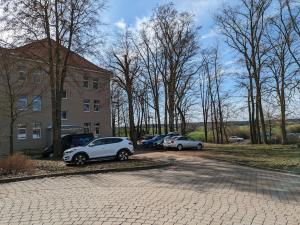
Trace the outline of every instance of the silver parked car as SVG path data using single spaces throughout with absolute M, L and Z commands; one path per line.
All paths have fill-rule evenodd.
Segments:
M 241 142 L 244 141 L 244 138 L 243 138 L 236 136 L 232 136 L 227 140 L 231 143 Z
M 203 149 L 203 143 L 199 141 L 196 141 L 184 136 L 175 136 L 172 138 L 164 140 L 163 145 L 164 149 L 173 148 L 174 148 L 180 151 L 184 149 L 195 149 L 199 150 Z

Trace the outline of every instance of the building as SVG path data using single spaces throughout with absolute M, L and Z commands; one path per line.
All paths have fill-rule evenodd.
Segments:
M 52 127 L 51 116 L 51 96 L 49 84 L 49 77 L 43 68 L 44 63 L 40 59 L 47 56 L 46 50 L 42 41 L 29 44 L 15 49 L 10 53 L 14 62 L 13 71 L 11 75 L 15 81 L 14 83 L 22 83 L 22 88 L 16 88 L 18 93 L 16 103 L 16 110 L 20 113 L 15 123 L 13 135 L 14 135 L 14 151 L 27 150 L 41 150 L 52 143 L 51 131 Z M 111 72 L 104 69 L 100 68 L 77 54 L 72 53 L 68 62 L 68 73 L 65 81 L 61 115 L 62 123 L 62 135 L 74 133 L 94 133 L 95 136 L 110 136 L 112 133 L 111 124 L 110 93 L 110 86 Z M 5 111 L 6 101 L 0 90 L 0 154 L 7 154 L 9 151 L 9 120 L 6 113 L 1 113 L 1 109 Z M 6 88 L 4 81 L 0 79 L 2 89 Z

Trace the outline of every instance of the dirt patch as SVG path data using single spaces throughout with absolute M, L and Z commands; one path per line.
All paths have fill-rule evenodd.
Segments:
M 136 169 L 149 166 L 149 167 L 154 166 L 158 166 L 162 164 L 162 161 L 153 160 L 147 159 L 135 158 L 130 159 L 130 160 L 122 162 L 118 161 L 112 161 L 92 162 L 88 163 L 83 166 L 67 165 L 62 161 L 44 160 L 31 160 L 33 164 L 33 170 L 29 173 L 24 172 L 12 174 L 6 175 L 8 174 L 0 174 L 0 180 L 2 179 L 19 178 L 29 176 L 38 176 L 58 174 L 66 174 L 84 172 L 102 171 L 109 170 L 113 170 L 132 169 L 136 168 Z

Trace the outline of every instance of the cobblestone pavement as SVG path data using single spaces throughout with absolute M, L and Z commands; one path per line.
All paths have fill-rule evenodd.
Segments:
M 278 173 L 254 169 L 203 159 L 183 158 L 177 161 L 176 165 L 168 168 L 134 172 L 112 173 L 94 175 L 74 176 L 25 181 L 0 185 L 0 224 L 96 224 L 167 224 L 236 225 L 249 224 L 283 225 L 287 224 L 294 225 L 300 224 L 300 177 Z

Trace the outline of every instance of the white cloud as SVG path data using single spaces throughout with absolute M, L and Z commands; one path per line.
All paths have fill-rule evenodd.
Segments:
M 201 39 L 205 39 L 212 38 L 218 36 L 217 32 L 213 29 L 210 29 L 209 32 L 201 36 Z
M 186 1 L 179 0 L 175 0 L 174 2 L 177 7 L 183 10 L 186 10 L 194 14 L 195 14 L 196 18 L 200 20 L 201 21 L 206 21 L 210 16 L 209 20 L 211 18 L 212 14 L 214 14 L 219 7 L 222 6 L 223 3 L 227 1 L 223 0 L 184 0 Z
M 127 25 L 124 20 L 123 17 L 122 19 L 116 22 L 115 25 L 116 26 L 120 29 L 123 30 L 125 30 L 127 26 Z
M 146 16 L 145 16 L 141 18 L 140 17 L 136 17 L 135 21 L 135 25 L 134 25 L 133 29 L 140 30 L 143 28 L 144 23 L 148 22 L 150 18 Z

